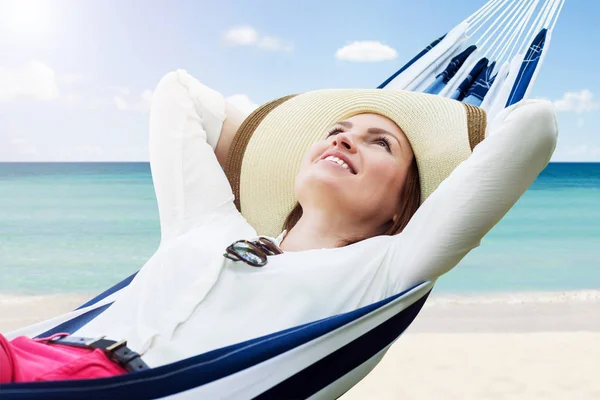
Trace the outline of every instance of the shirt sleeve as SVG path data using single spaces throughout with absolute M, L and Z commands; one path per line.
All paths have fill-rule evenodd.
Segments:
M 165 75 L 158 84 L 152 98 L 149 123 L 149 147 L 151 171 L 158 204 L 162 241 L 183 234 L 219 208 L 233 204 L 233 194 L 228 181 L 214 153 L 225 118 L 225 100 L 221 94 L 209 88 L 181 69 Z
M 429 198 L 421 205 L 403 232 L 391 241 L 389 274 L 395 289 L 406 288 L 427 280 L 434 280 L 454 267 L 471 250 L 479 245 L 481 239 L 512 207 L 547 165 L 555 149 L 558 132 L 554 108 L 550 102 L 538 100 L 530 100 L 521 102 L 502 111 L 488 128 L 486 137 L 474 150 L 471 156 L 457 167 Z

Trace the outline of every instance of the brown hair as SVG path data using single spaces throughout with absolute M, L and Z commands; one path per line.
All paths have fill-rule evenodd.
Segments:
M 417 163 L 414 157 L 408 169 L 405 182 L 401 190 L 399 203 L 396 210 L 397 218 L 395 221 L 390 221 L 389 225 L 383 234 L 386 235 L 394 235 L 400 233 L 408 224 L 410 220 L 417 210 L 421 202 L 421 193 L 419 176 Z M 283 229 L 289 232 L 301 218 L 303 211 L 300 204 L 297 202 L 286 218 L 283 225 Z M 356 238 L 347 240 L 341 243 L 340 247 L 358 242 L 368 238 L 364 237 L 362 238 Z

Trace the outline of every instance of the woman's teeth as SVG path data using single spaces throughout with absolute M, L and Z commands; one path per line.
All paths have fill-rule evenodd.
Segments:
M 329 156 L 324 159 L 327 161 L 335 162 L 336 163 L 343 167 L 345 169 L 350 170 L 348 165 L 342 160 L 337 157 L 333 156 Z

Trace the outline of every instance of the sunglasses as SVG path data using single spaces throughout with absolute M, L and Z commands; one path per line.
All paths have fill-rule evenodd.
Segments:
M 234 261 L 242 261 L 252 266 L 261 267 L 267 264 L 267 256 L 281 254 L 282 250 L 274 243 L 271 240 L 264 237 L 259 237 L 256 241 L 238 240 L 226 248 L 226 252 L 222 255 L 227 258 Z

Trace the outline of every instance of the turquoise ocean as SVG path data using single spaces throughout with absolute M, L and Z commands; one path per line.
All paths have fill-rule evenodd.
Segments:
M 157 248 L 159 241 L 158 212 L 148 163 L 0 163 L 0 294 L 46 294 L 102 291 L 139 269 Z M 459 294 L 474 294 L 490 292 L 558 291 L 600 288 L 600 163 L 551 163 L 510 212 L 455 269 L 438 281 L 436 292 Z

